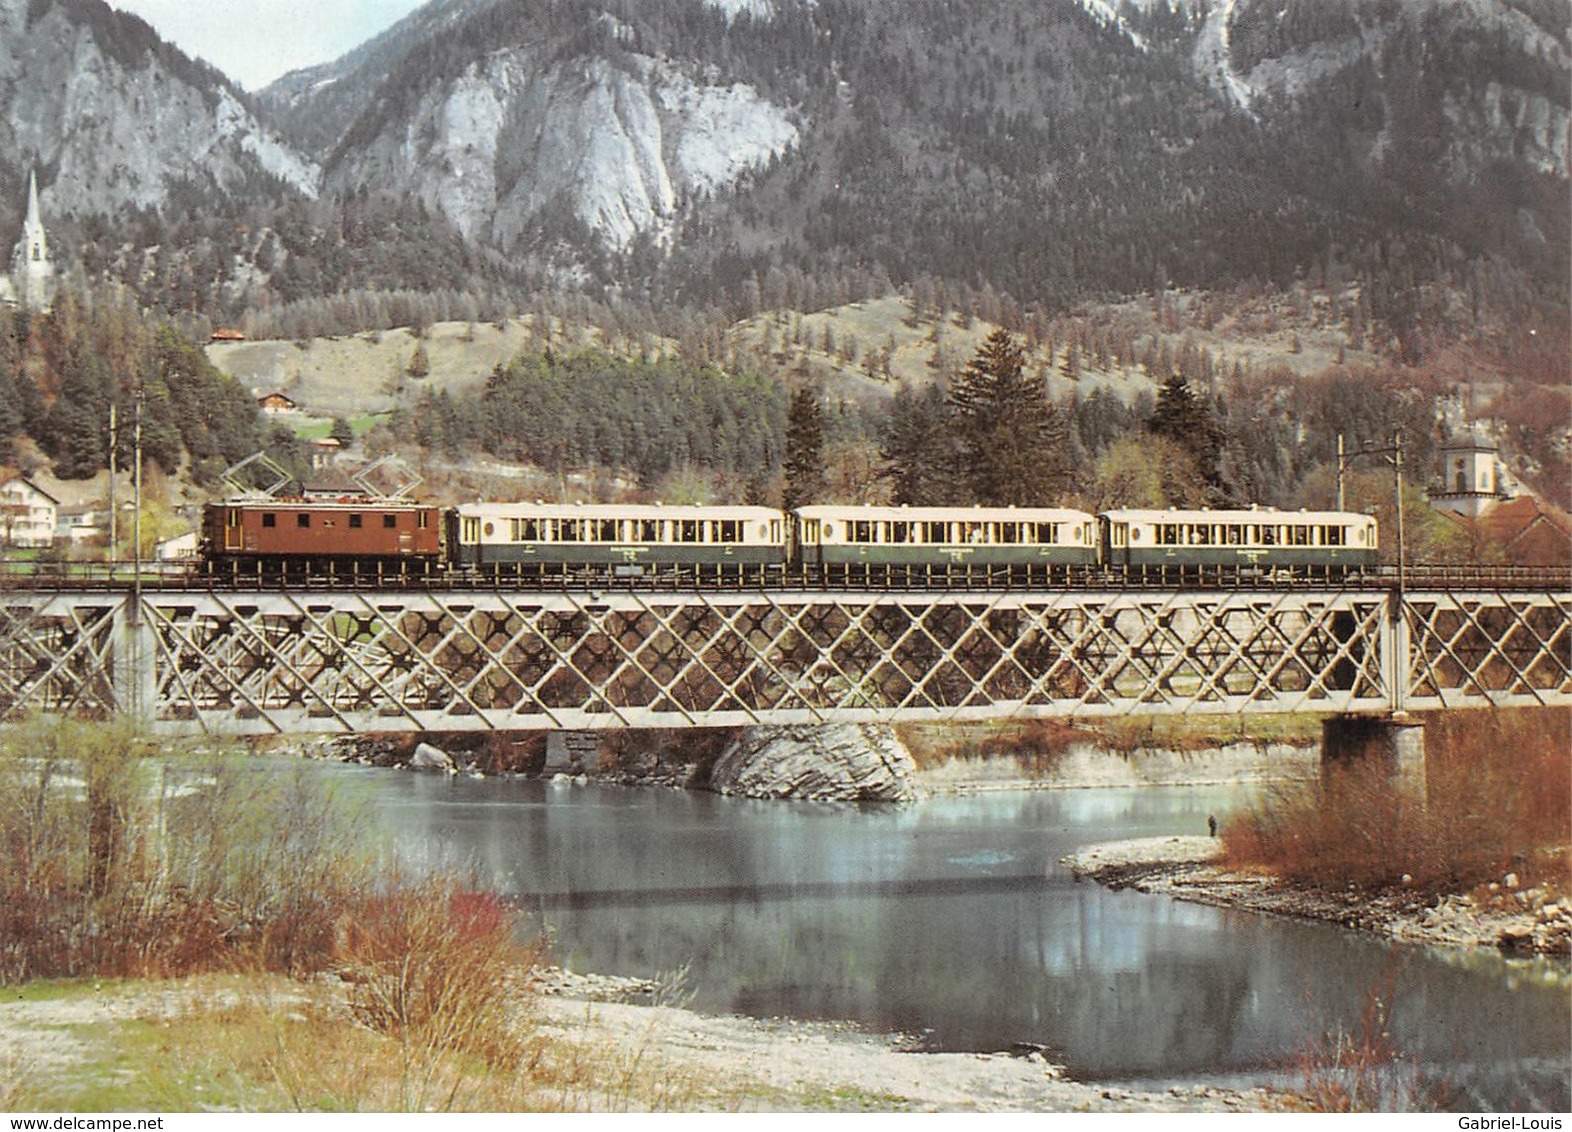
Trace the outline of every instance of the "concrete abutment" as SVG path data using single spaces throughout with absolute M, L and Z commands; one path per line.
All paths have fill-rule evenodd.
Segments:
M 1388 778 L 1423 802 L 1427 795 L 1423 723 L 1414 718 L 1405 716 L 1365 716 L 1336 715 L 1326 717 L 1322 723 L 1321 779 L 1324 786 L 1333 773 L 1372 763 L 1384 769 Z

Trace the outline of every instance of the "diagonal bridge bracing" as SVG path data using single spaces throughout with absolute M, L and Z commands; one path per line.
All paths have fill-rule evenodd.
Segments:
M 227 733 L 572 729 L 1193 713 L 1308 712 L 1336 714 L 1572 703 L 1572 595 L 1545 592 L 1409 592 L 1397 618 L 1390 593 L 1366 590 L 1154 591 L 530 593 L 468 592 L 161 593 L 143 596 L 138 619 L 130 617 L 130 595 L 7 594 L 0 606 L 0 712 L 6 719 L 29 711 L 136 712 L 158 730 Z

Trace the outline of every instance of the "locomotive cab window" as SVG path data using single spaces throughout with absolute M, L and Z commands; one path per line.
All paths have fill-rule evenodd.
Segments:
M 262 513 L 262 526 L 265 528 L 275 528 L 277 517 L 275 513 Z M 234 512 L 233 514 L 238 518 L 240 512 Z M 233 525 L 239 525 L 238 522 Z
M 362 528 L 363 522 L 363 516 L 357 513 L 351 513 L 348 517 L 348 527 L 352 529 L 358 529 Z
M 302 528 L 309 528 L 311 524 L 311 517 L 309 513 L 303 513 L 297 514 L 297 527 Z
M 382 515 L 382 525 L 384 529 L 394 529 L 397 525 L 397 515 L 390 513 Z

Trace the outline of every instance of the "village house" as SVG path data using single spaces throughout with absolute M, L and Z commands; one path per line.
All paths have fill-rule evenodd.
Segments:
M 109 514 L 103 507 L 90 504 L 59 507 L 55 532 L 56 541 L 74 546 L 108 542 Z
M 274 391 L 259 398 L 257 403 L 263 413 L 271 415 L 295 410 L 298 406 L 295 402 L 280 391 Z
M 54 544 L 59 505 L 59 501 L 17 471 L 0 472 L 0 541 L 5 547 L 33 549 L 49 548 Z

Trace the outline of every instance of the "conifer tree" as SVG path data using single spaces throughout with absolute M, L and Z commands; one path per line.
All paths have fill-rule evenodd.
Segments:
M 954 434 L 949 425 L 944 389 L 940 383 L 929 384 L 923 390 L 914 392 L 903 383 L 893 397 L 881 439 L 880 454 L 885 464 L 885 475 L 891 482 L 891 495 L 893 503 L 917 506 L 937 506 L 956 502 L 953 477 L 960 460 L 954 455 Z
M 960 479 L 968 486 L 971 502 L 992 506 L 1052 504 L 1070 486 L 1071 474 L 1067 446 L 1068 426 L 1047 400 L 1044 377 L 1027 373 L 1023 350 L 1008 331 L 994 330 L 950 387 L 948 400 L 961 458 Z
M 1192 391 L 1187 380 L 1181 373 L 1175 372 L 1166 381 L 1158 394 L 1154 411 L 1148 423 L 1148 430 L 1154 435 L 1172 440 L 1190 452 L 1199 470 L 1212 490 L 1215 501 L 1220 501 L 1226 494 L 1219 467 L 1223 444 L 1222 432 L 1209 405 Z
M 823 498 L 825 483 L 824 449 L 826 425 L 818 389 L 804 385 L 792 393 L 788 407 L 785 460 L 785 485 L 783 495 L 783 508 L 789 511 Z

